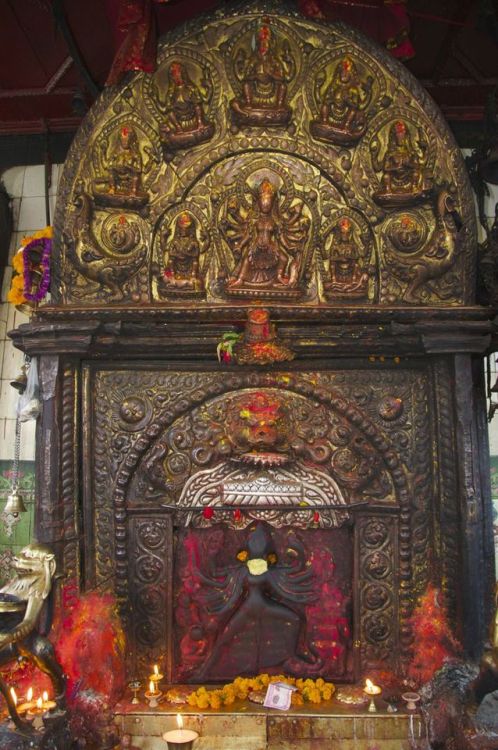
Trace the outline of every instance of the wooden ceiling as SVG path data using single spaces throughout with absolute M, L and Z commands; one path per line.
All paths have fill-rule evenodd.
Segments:
M 115 42 L 110 18 L 118 0 L 0 0 L 0 135 L 74 131 L 105 81 L 113 58 Z M 483 117 L 487 99 L 498 85 L 498 13 L 496 0 L 408 0 L 407 6 L 411 24 L 410 36 L 417 54 L 405 64 L 425 86 L 441 107 L 450 124 L 465 121 L 480 121 Z M 224 3 L 219 0 L 170 0 L 168 4 L 154 5 L 160 34 L 192 16 Z M 367 12 L 374 15 L 382 0 L 334 0 L 334 13 L 338 20 L 347 15 L 347 7 L 357 3 Z

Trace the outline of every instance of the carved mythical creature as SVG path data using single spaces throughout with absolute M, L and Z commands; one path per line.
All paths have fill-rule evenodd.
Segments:
M 374 138 L 371 143 L 372 164 L 375 171 L 381 174 L 381 188 L 374 193 L 374 200 L 381 205 L 390 206 L 399 206 L 410 205 L 426 197 L 430 188 L 426 172 L 426 165 L 428 144 L 421 130 L 416 144 L 412 139 L 408 125 L 402 120 L 398 120 L 390 126 L 387 145 L 383 158 L 379 159 L 380 144 L 378 139 Z
M 409 283 L 404 294 L 404 301 L 416 304 L 420 303 L 419 292 L 426 283 L 437 296 L 444 298 L 452 294 L 452 290 L 441 283 L 437 285 L 433 283 L 436 279 L 440 279 L 452 267 L 455 262 L 461 228 L 461 221 L 455 209 L 454 201 L 447 189 L 440 189 L 437 196 L 435 209 L 436 217 L 436 225 L 427 243 L 418 251 L 400 256 L 391 255 L 390 260 L 391 266 L 397 275 Z
M 166 152 L 189 147 L 209 140 L 215 131 L 213 123 L 206 121 L 203 107 L 208 98 L 208 89 L 196 86 L 190 77 L 186 66 L 178 61 L 173 61 L 170 66 L 168 86 L 164 100 L 157 96 L 158 106 L 165 116 L 165 120 L 161 127 L 161 136 Z
M 304 657 L 298 654 L 298 643 L 305 619 L 292 607 L 312 602 L 317 598 L 313 584 L 313 571 L 307 564 L 303 546 L 295 533 L 291 532 L 288 539 L 288 563 L 277 562 L 271 536 L 265 523 L 257 523 L 250 530 L 246 549 L 238 554 L 236 564 L 225 569 L 215 571 L 213 577 L 197 569 L 196 575 L 204 590 L 199 596 L 209 612 L 221 618 L 228 617 L 201 669 L 195 675 L 196 679 L 226 677 L 228 669 L 235 675 L 248 672 L 255 674 L 275 666 L 294 673 L 310 674 L 321 670 L 322 662 L 316 655 Z
M 124 299 L 123 283 L 132 277 L 144 263 L 147 255 L 147 243 L 142 241 L 137 222 L 124 216 L 118 232 L 109 236 L 110 248 L 105 247 L 105 243 L 97 241 L 92 227 L 93 211 L 91 199 L 86 193 L 79 197 L 80 208 L 73 225 L 71 236 L 64 236 L 68 259 L 82 276 L 110 290 L 115 301 Z M 116 239 L 118 247 L 113 246 Z
M 224 229 L 227 240 L 238 262 L 233 274 L 227 283 L 226 290 L 230 296 L 273 297 L 295 297 L 300 295 L 300 291 L 296 288 L 298 284 L 301 259 L 305 243 L 308 237 L 310 222 L 303 212 L 304 206 L 301 201 L 285 211 L 280 209 L 278 190 L 269 180 L 264 179 L 253 193 L 251 209 L 245 214 L 233 200 L 228 205 L 224 222 Z
M 295 64 L 287 44 L 277 45 L 273 38 L 269 24 L 262 24 L 258 31 L 254 50 L 247 56 L 243 49 L 235 61 L 236 74 L 242 84 L 242 97 L 231 102 L 234 121 L 240 125 L 259 125 L 272 126 L 287 125 L 291 116 L 291 108 L 286 104 L 287 92 L 287 85 L 294 75 Z
M 164 238 L 165 244 L 164 262 L 165 266 L 162 277 L 158 285 L 159 290 L 167 294 L 172 291 L 178 292 L 179 296 L 186 293 L 192 297 L 192 293 L 203 294 L 204 282 L 201 276 L 199 267 L 200 257 L 208 247 L 208 239 L 201 234 L 201 242 L 197 237 L 197 222 L 191 214 L 185 211 L 176 218 L 173 236 L 169 238 L 169 230 Z
M 323 140 L 344 145 L 353 145 L 362 137 L 366 129 L 367 121 L 365 113 L 371 101 L 373 79 L 370 75 L 363 81 L 360 75 L 356 65 L 351 58 L 345 57 L 337 64 L 331 81 L 323 93 L 319 119 L 312 122 L 310 128 L 311 132 L 314 136 Z
M 333 231 L 333 240 L 330 250 L 330 279 L 324 286 L 327 297 L 332 299 L 337 298 L 347 298 L 356 299 L 365 297 L 368 292 L 369 275 L 362 267 L 362 257 L 363 253 L 354 236 L 354 228 L 350 219 L 343 217 L 339 221 Z
M 50 677 L 54 687 L 56 704 L 61 709 L 64 705 L 65 680 L 62 669 L 55 657 L 53 646 L 46 636 L 51 626 L 51 609 L 49 598 L 56 566 L 54 555 L 46 546 L 39 544 L 29 544 L 13 560 L 15 575 L 0 591 L 0 666 L 21 656 L 31 661 L 42 671 Z M 19 728 L 30 730 L 30 725 L 22 720 L 18 715 L 6 684 L 0 678 L 0 689 L 7 701 L 11 717 Z
M 108 176 L 95 180 L 94 191 L 95 200 L 102 205 L 118 206 L 133 208 L 143 207 L 148 201 L 148 196 L 142 186 L 142 176 L 143 164 L 136 132 L 132 125 L 127 124 L 120 127 L 118 137 L 114 141 L 114 146 L 104 149 L 103 160 L 106 165 Z

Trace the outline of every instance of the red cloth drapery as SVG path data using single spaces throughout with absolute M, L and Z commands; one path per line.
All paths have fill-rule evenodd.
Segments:
M 393 56 L 403 60 L 409 59 L 414 56 L 414 49 L 408 36 L 410 27 L 405 0 L 299 0 L 298 4 L 301 12 L 305 16 L 337 21 L 344 21 L 357 28 L 365 34 L 387 48 Z
M 346 21 L 383 45 L 396 57 L 407 60 L 414 55 L 414 49 L 408 37 L 409 21 L 404 0 L 299 0 L 300 11 L 306 16 L 331 20 Z M 138 70 L 151 73 L 155 70 L 157 38 L 156 20 L 154 10 L 154 4 L 164 4 L 170 0 L 106 0 L 108 13 L 115 40 L 116 54 L 106 84 L 111 85 L 117 83 L 125 72 Z M 190 4 L 187 15 L 191 15 L 194 6 Z

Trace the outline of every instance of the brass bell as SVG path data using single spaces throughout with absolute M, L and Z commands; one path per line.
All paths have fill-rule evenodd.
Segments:
M 10 385 L 20 392 L 21 395 L 26 389 L 27 384 L 27 380 L 26 365 L 22 365 L 20 373 L 16 376 L 14 380 L 10 382 Z
M 498 184 L 498 141 L 491 146 L 485 159 L 480 162 L 479 169 L 479 174 L 484 181 L 493 184 Z
M 18 488 L 13 488 L 12 492 L 8 495 L 6 504 L 4 510 L 4 514 L 10 514 L 17 517 L 20 513 L 26 512 L 26 507 L 25 507 L 22 495 L 19 493 Z

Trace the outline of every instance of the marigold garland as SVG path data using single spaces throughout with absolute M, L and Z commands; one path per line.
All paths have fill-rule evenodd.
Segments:
M 187 700 L 189 705 L 203 710 L 209 708 L 217 710 L 224 706 L 232 705 L 236 700 L 245 700 L 251 692 L 265 690 L 270 683 L 277 682 L 285 682 L 298 688 L 292 695 L 291 701 L 293 706 L 302 706 L 306 702 L 318 704 L 323 701 L 330 700 L 335 691 L 335 685 L 320 678 L 314 680 L 288 677 L 283 675 L 275 675 L 261 674 L 253 678 L 237 677 L 234 681 L 221 688 L 209 690 L 205 687 L 201 687 L 188 695 Z M 169 701 L 169 692 L 165 698 Z
M 47 293 L 50 281 L 50 266 L 51 244 L 53 233 L 52 227 L 49 226 L 23 238 L 20 248 L 13 258 L 12 265 L 14 272 L 10 289 L 7 296 L 8 301 L 15 305 L 20 305 L 29 301 L 40 301 Z M 41 278 L 38 288 L 33 294 L 32 290 L 32 269 L 29 263 L 29 253 L 36 248 L 41 254 L 41 259 L 38 265 Z

